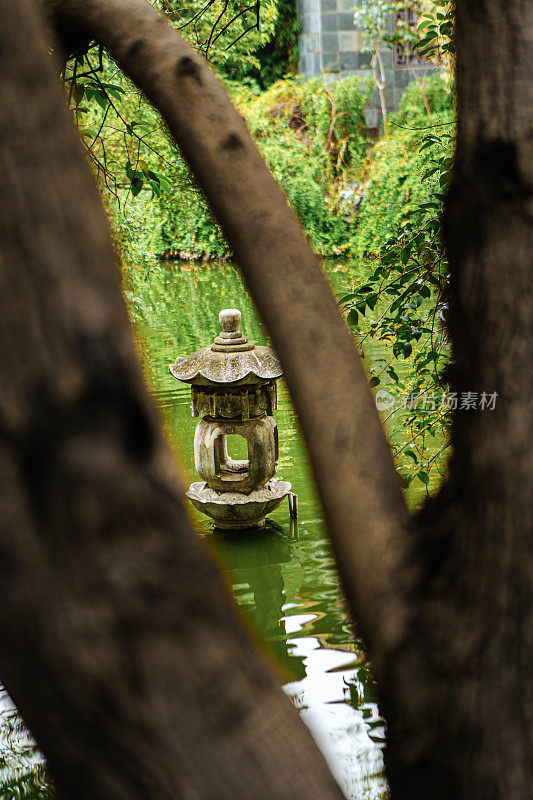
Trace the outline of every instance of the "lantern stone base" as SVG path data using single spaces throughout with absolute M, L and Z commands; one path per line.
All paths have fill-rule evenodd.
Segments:
M 207 486 L 206 482 L 198 482 L 192 483 L 186 495 L 197 509 L 213 519 L 216 527 L 220 529 L 236 531 L 264 527 L 266 516 L 278 507 L 291 490 L 291 483 L 284 481 L 270 480 L 266 485 L 247 494 L 235 492 L 219 492 Z

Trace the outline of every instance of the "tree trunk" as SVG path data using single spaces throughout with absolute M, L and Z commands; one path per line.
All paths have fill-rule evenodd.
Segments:
M 452 424 L 453 453 L 448 484 L 419 518 L 418 549 L 425 576 L 413 600 L 419 612 L 412 632 L 411 655 L 398 670 L 393 664 L 387 681 L 389 769 L 393 798 L 430 797 L 434 800 L 522 800 L 533 795 L 533 622 L 530 603 L 533 578 L 532 517 L 533 362 L 532 228 L 533 146 L 531 119 L 533 104 L 533 37 L 531 4 L 525 0 L 488 0 L 478 3 L 457 0 L 456 40 L 458 108 L 457 153 L 445 214 L 445 237 L 451 272 L 449 294 L 453 363 L 450 374 L 452 392 L 498 393 L 495 410 L 457 410 Z
M 2 9 L 0 29 L 0 331 L 3 343 L 0 370 L 0 538 L 2 574 L 0 585 L 0 675 L 45 755 L 60 798 L 90 799 L 263 798 L 341 798 L 340 791 L 275 676 L 241 624 L 206 548 L 193 531 L 182 504 L 182 484 L 143 384 L 133 347 L 105 215 L 59 89 L 36 3 L 14 0 Z
M 377 43 L 374 44 L 374 54 L 372 58 L 371 65 L 374 81 L 378 89 L 382 114 L 383 124 L 383 130 L 385 137 L 388 133 L 386 100 L 384 92 L 386 83 L 386 77 L 381 52 L 381 46 Z M 379 68 L 379 78 L 378 75 L 378 66 Z

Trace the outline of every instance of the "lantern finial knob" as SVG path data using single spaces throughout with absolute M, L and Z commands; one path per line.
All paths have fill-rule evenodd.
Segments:
M 222 330 L 211 346 L 211 350 L 215 352 L 242 352 L 255 349 L 255 345 L 244 336 L 239 329 L 241 321 L 241 312 L 237 309 L 223 309 L 219 314 L 219 320 Z
M 238 332 L 241 321 L 241 312 L 236 309 L 222 309 L 219 314 L 219 320 L 221 327 L 224 332 L 231 333 Z

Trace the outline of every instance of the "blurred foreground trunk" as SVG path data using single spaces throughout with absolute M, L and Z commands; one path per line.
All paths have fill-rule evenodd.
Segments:
M 0 10 L 0 331 L 3 349 L 0 367 L 0 544 L 2 576 L 0 583 L 0 675 L 45 755 L 60 798 L 94 799 L 259 798 L 340 798 L 338 787 L 275 675 L 242 625 L 206 547 L 195 534 L 182 504 L 183 487 L 144 385 L 133 347 L 107 222 L 55 75 L 37 3 L 14 0 Z

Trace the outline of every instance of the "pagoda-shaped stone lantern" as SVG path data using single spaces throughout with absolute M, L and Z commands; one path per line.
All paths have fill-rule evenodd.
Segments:
M 278 440 L 276 423 L 272 415 L 277 406 L 276 382 L 282 375 L 281 366 L 273 349 L 250 342 L 240 331 L 241 313 L 234 309 L 225 309 L 218 314 L 222 330 L 211 346 L 201 349 L 189 357 L 179 357 L 169 368 L 171 374 L 179 380 L 191 384 L 193 416 L 203 416 L 196 428 L 194 442 L 195 467 L 202 481 L 190 485 L 187 495 L 195 507 L 212 518 L 219 529 L 237 530 L 264 526 L 266 515 L 278 507 L 287 494 L 292 509 L 296 506 L 290 483 L 274 479 L 278 462 Z M 249 457 L 240 461 L 228 455 L 228 439 L 232 436 L 244 437 Z

